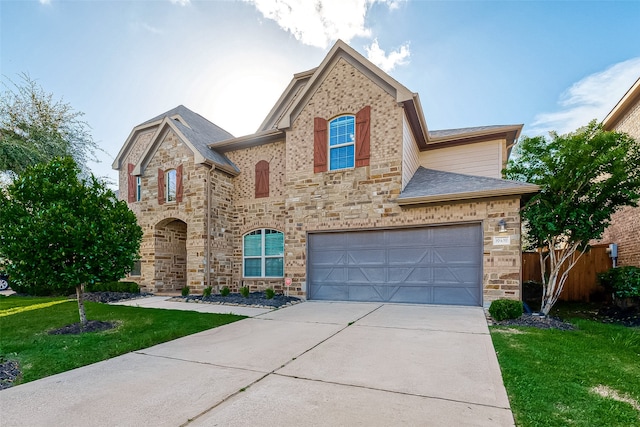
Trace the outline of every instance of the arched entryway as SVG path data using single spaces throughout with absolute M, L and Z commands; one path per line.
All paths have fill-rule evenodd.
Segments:
M 169 218 L 159 222 L 155 227 L 154 238 L 154 285 L 156 291 L 176 291 L 181 289 L 187 285 L 187 250 L 186 246 L 187 238 L 187 225 L 184 221 L 174 218 Z

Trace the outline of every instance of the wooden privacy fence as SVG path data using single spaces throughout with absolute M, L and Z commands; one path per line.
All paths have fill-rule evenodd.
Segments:
M 598 285 L 597 274 L 606 271 L 612 267 L 612 261 L 607 252 L 608 245 L 594 245 L 589 252 L 583 255 L 576 265 L 570 271 L 562 293 L 559 299 L 562 301 L 578 301 L 589 302 L 590 296 L 602 290 L 602 288 Z M 524 281 L 531 281 L 541 282 L 541 274 L 539 253 L 535 252 L 524 252 L 522 256 L 523 272 L 522 276 Z

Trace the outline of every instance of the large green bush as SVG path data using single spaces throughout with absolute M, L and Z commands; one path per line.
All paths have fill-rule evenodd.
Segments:
M 603 286 L 617 298 L 640 298 L 640 268 L 632 266 L 627 266 L 623 267 L 613 268 L 603 273 L 597 274 L 601 285 Z
M 506 299 L 500 299 L 492 302 L 489 308 L 489 312 L 492 318 L 497 321 L 500 321 L 508 319 L 515 319 L 520 317 L 523 313 L 523 306 L 521 301 L 510 300 Z
M 119 281 L 113 281 L 111 282 L 97 283 L 85 286 L 85 292 L 115 292 L 136 293 L 140 293 L 139 285 L 133 282 Z

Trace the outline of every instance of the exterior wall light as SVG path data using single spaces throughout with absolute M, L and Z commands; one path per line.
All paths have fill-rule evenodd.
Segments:
M 501 219 L 498 223 L 499 228 L 499 232 L 502 233 L 508 232 L 507 231 L 507 227 L 506 229 L 507 224 L 505 220 L 506 219 Z

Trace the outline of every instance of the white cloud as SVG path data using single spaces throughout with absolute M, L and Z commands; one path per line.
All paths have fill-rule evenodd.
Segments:
M 386 72 L 393 70 L 397 65 L 404 65 L 408 63 L 408 59 L 410 55 L 409 44 L 405 43 L 397 50 L 392 51 L 387 54 L 379 47 L 378 40 L 375 38 L 370 46 L 365 48 L 367 54 L 367 58 Z
M 186 6 L 190 4 L 191 2 L 191 0 L 171 0 L 169 1 L 173 4 L 176 4 L 182 6 Z
M 562 134 L 573 131 L 594 119 L 603 120 L 606 116 L 632 85 L 640 76 L 640 56 L 626 61 L 615 64 L 603 71 L 590 75 L 575 83 L 561 95 L 559 102 L 560 110 L 558 111 L 538 114 L 527 133 L 535 135 L 545 134 L 552 130 Z
M 296 39 L 307 45 L 323 48 L 327 48 L 330 43 L 338 39 L 343 39 L 346 43 L 355 37 L 371 38 L 372 33 L 365 23 L 367 12 L 374 3 L 386 4 L 391 9 L 397 8 L 402 0 L 247 0 L 243 0 L 254 5 L 263 16 L 276 22 L 284 30 L 294 35 Z
M 145 31 L 154 34 L 162 34 L 162 30 L 147 23 L 143 21 L 135 21 L 130 23 L 130 26 L 133 30 L 138 31 Z
M 39 0 L 39 3 L 43 5 L 49 5 L 51 4 L 51 0 Z

